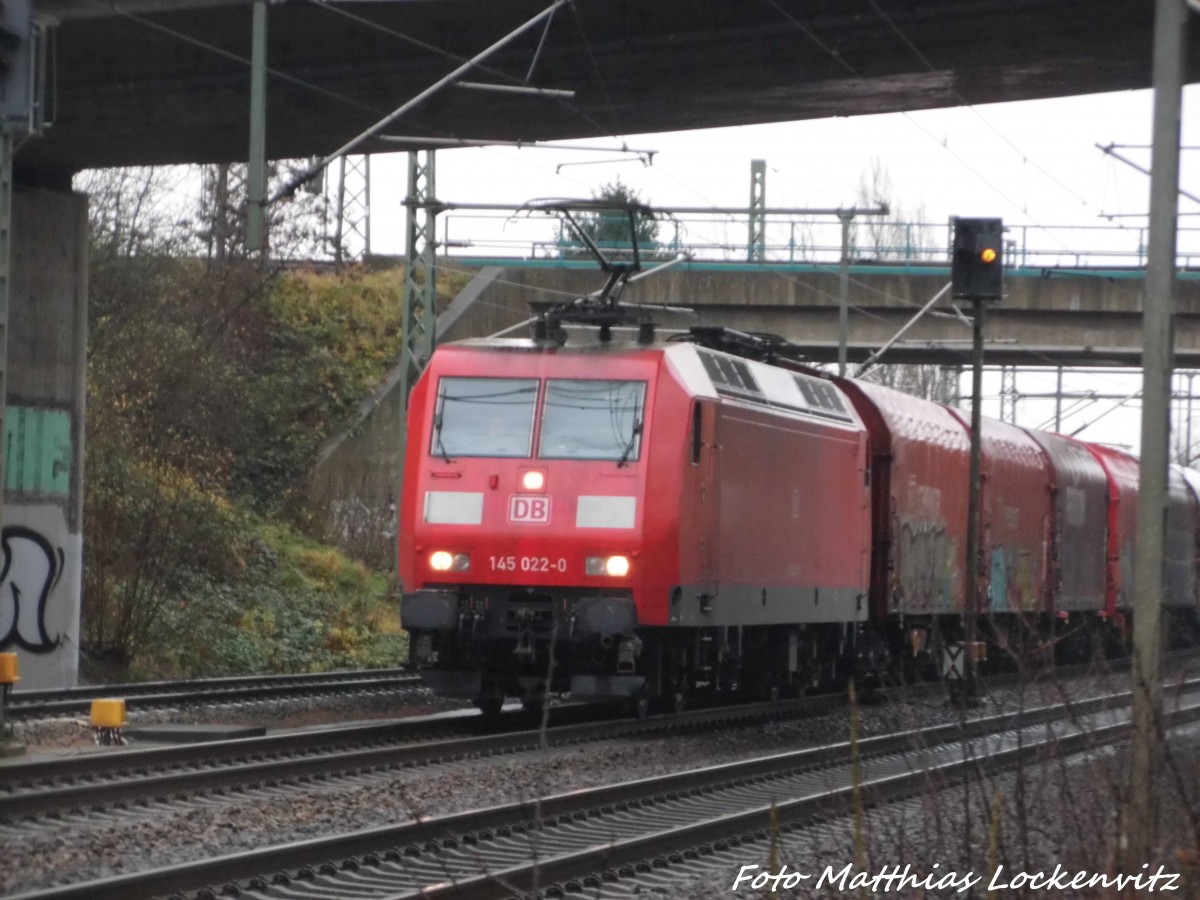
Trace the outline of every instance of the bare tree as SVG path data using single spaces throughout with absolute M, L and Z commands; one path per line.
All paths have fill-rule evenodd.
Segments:
M 854 205 L 865 207 L 887 205 L 890 210 L 889 216 L 867 216 L 861 223 L 856 220 L 851 227 L 851 239 L 852 255 L 868 257 L 873 260 L 920 260 L 937 251 L 933 234 L 924 222 L 925 212 L 922 203 L 911 209 L 895 198 L 895 190 L 891 177 L 882 161 L 876 157 L 871 160 L 868 170 L 862 174 Z
M 872 369 L 870 376 L 872 380 L 912 395 L 944 404 L 955 404 L 959 399 L 958 387 L 959 371 L 957 367 L 929 365 L 881 365 Z
M 851 227 L 852 255 L 866 256 L 875 261 L 916 261 L 938 252 L 931 229 L 924 221 L 924 207 L 919 204 L 911 211 L 896 198 L 893 182 L 880 158 L 874 158 L 861 178 L 855 204 L 861 206 L 887 205 L 890 211 L 887 217 L 865 217 L 861 224 L 856 220 Z M 916 396 L 942 403 L 955 403 L 958 399 L 958 372 L 957 368 L 922 365 L 881 365 L 872 370 L 871 378 L 878 382 Z

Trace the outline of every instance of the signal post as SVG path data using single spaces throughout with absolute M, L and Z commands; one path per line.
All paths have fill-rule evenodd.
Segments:
M 984 656 L 983 645 L 978 639 L 978 617 L 981 611 L 984 580 L 981 568 L 981 433 L 982 373 L 984 350 L 983 334 L 986 305 L 1000 301 L 1003 291 L 1003 227 L 1001 219 L 954 218 L 951 266 L 952 298 L 970 300 L 973 305 L 972 408 L 971 413 L 967 543 L 966 596 L 964 602 L 963 644 L 958 655 L 958 666 L 948 666 L 948 675 L 961 675 L 958 680 L 951 679 L 952 696 L 960 703 L 970 702 L 978 692 L 977 664 Z

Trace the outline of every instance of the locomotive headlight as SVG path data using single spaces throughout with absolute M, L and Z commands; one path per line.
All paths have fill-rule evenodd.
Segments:
M 605 557 L 587 557 L 585 561 L 585 575 L 623 577 L 628 575 L 630 570 L 630 562 L 627 556 L 620 555 Z
M 521 478 L 521 483 L 523 490 L 533 492 L 539 492 L 545 489 L 545 475 L 541 470 L 531 469 L 524 472 Z
M 432 570 L 440 572 L 451 571 L 464 571 L 470 569 L 470 557 L 466 554 L 452 554 L 446 551 L 440 550 L 432 553 L 429 558 L 429 563 Z
M 608 558 L 605 566 L 607 574 L 614 577 L 623 577 L 629 574 L 630 568 L 630 562 L 627 556 L 620 555 L 616 555 Z

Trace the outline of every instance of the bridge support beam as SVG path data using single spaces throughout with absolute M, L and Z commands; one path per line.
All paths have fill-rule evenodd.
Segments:
M 1055 273 L 1053 277 L 1017 270 L 1006 274 L 1004 307 L 989 312 L 988 361 L 995 365 L 1140 366 L 1142 341 L 1141 272 L 1130 271 Z M 821 360 L 837 361 L 840 323 L 838 266 L 801 270 L 775 266 L 727 268 L 686 263 L 661 277 L 645 279 L 630 286 L 624 297 L 626 301 L 693 308 L 708 323 L 753 332 L 770 332 L 813 348 Z M 945 269 L 890 271 L 885 267 L 851 266 L 850 312 L 854 331 L 847 353 L 848 361 L 860 362 L 886 344 L 948 280 Z M 902 341 L 889 350 L 882 362 L 918 362 L 968 366 L 972 334 L 969 318 L 953 314 L 945 304 L 937 304 L 907 331 Z M 504 283 L 493 283 L 483 299 L 516 310 L 529 302 L 550 304 L 564 294 L 585 294 L 597 288 L 597 272 L 585 268 L 508 267 Z M 1200 279 L 1188 277 L 1179 282 L 1174 328 L 1176 363 L 1183 368 L 1200 368 Z M 696 318 L 662 314 L 659 323 L 664 329 L 691 327 Z
M 83 451 L 86 370 L 86 337 L 88 236 L 87 202 L 83 194 L 17 189 L 12 194 L 12 222 L 9 262 L 8 347 L 4 428 L 3 580 L 0 584 L 0 650 L 19 653 L 22 690 L 72 686 L 77 680 L 82 563 Z

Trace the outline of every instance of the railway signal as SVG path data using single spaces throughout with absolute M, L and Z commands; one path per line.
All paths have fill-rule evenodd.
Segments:
M 952 291 L 954 299 L 985 300 L 1000 300 L 1003 292 L 1003 220 L 991 218 L 955 218 L 953 222 L 954 227 L 951 266 Z
M 968 498 L 966 595 L 964 599 L 963 638 L 966 648 L 961 682 L 952 682 L 952 691 L 964 702 L 973 702 L 977 689 L 978 616 L 983 612 L 986 573 L 980 571 L 979 558 L 980 553 L 981 437 L 982 373 L 984 350 L 983 334 L 986 303 L 1001 300 L 1003 292 L 1003 223 L 999 218 L 962 218 L 954 217 L 951 260 L 951 284 L 953 298 L 971 300 L 973 307 L 972 403 L 970 434 L 970 464 Z

